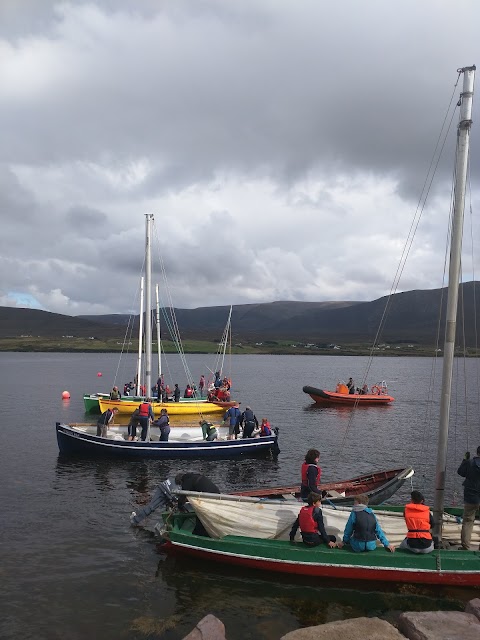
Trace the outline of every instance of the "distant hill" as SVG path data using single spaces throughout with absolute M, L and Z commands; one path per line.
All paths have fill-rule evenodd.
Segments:
M 233 306 L 232 323 L 233 341 L 238 342 L 277 340 L 295 340 L 318 343 L 372 343 L 378 329 L 388 298 L 384 297 L 370 302 L 279 302 L 239 305 Z M 30 309 L 0 307 L 0 337 L 13 337 L 23 335 L 46 337 L 57 337 L 69 335 L 77 337 L 122 338 L 128 323 L 133 321 L 131 317 L 120 314 L 96 316 L 68 316 Z M 441 299 L 446 307 L 446 289 L 430 290 L 417 290 L 396 294 L 391 297 L 388 311 L 380 339 L 385 342 L 408 342 L 434 345 L 438 329 L 438 316 Z M 228 305 L 193 309 L 176 309 L 175 313 L 182 338 L 187 339 L 219 340 L 225 327 L 229 310 Z M 470 282 L 462 285 L 460 289 L 458 331 L 465 323 L 467 344 L 475 345 L 475 329 L 472 320 L 480 310 L 480 294 L 477 283 Z M 444 316 L 443 312 L 440 329 L 443 335 Z M 138 328 L 138 315 L 134 320 L 134 326 Z

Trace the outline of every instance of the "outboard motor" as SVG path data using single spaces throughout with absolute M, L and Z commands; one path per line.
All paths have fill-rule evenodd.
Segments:
M 139 524 L 154 511 L 159 508 L 163 510 L 175 507 L 178 501 L 173 491 L 180 488 L 175 482 L 173 478 L 169 478 L 159 484 L 150 502 L 142 509 L 131 513 L 130 520 L 133 525 L 137 525 Z

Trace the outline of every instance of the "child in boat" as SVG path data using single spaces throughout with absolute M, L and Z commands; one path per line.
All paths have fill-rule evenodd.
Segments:
M 404 511 L 404 516 L 408 531 L 407 536 L 400 545 L 398 549 L 405 549 L 417 554 L 424 554 L 432 552 L 434 549 L 433 539 L 430 530 L 433 526 L 433 518 L 428 507 L 424 503 L 424 497 L 421 492 L 415 490 L 411 492 L 411 502 L 406 505 Z
M 320 455 L 319 451 L 315 449 L 310 449 L 305 456 L 305 460 L 302 464 L 301 469 L 301 498 L 303 501 L 307 501 L 308 496 L 311 492 L 320 493 L 320 489 L 319 487 L 321 475 L 321 469 L 318 464 Z
M 339 542 L 337 546 L 341 547 L 345 544 L 349 544 L 354 552 L 371 551 L 376 549 L 376 540 L 378 538 L 385 548 L 391 552 L 395 552 L 395 546 L 390 544 L 377 520 L 376 516 L 368 506 L 368 496 L 361 494 L 354 497 L 354 504 L 349 518 L 344 531 L 343 542 Z
M 290 542 L 293 543 L 299 527 L 300 528 L 303 542 L 306 546 L 313 547 L 320 545 L 323 542 L 331 548 L 336 547 L 336 537 L 326 533 L 321 506 L 321 495 L 316 493 L 311 493 L 308 497 L 307 506 L 302 507 L 298 516 L 294 523 L 290 532 Z

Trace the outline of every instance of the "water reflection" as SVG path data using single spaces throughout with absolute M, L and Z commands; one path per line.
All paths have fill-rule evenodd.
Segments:
M 166 555 L 159 549 L 160 558 L 154 575 L 175 591 L 178 612 L 188 611 L 201 617 L 208 602 L 208 609 L 225 622 L 228 638 L 241 638 L 245 623 L 244 611 L 255 611 L 253 637 L 273 639 L 301 626 L 310 626 L 347 618 L 373 615 L 388 619 L 393 622 L 401 611 L 443 610 L 463 610 L 465 602 L 472 597 L 472 590 L 419 587 L 412 585 L 374 584 L 294 576 L 284 576 L 280 574 L 256 573 L 249 569 L 212 563 L 196 559 L 194 563 L 187 557 Z

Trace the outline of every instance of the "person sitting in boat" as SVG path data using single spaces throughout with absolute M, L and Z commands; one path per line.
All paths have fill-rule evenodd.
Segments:
M 223 422 L 226 423 L 228 422 L 229 427 L 228 440 L 236 439 L 237 435 L 235 427 L 241 415 L 241 412 L 239 408 L 239 403 L 237 402 L 234 406 L 229 408 L 225 413 L 223 418 Z
M 108 426 L 112 425 L 115 417 L 118 412 L 118 408 L 115 407 L 111 409 L 108 409 L 101 415 L 97 421 L 97 429 L 96 434 L 98 437 L 107 438 L 107 434 Z
M 173 395 L 175 403 L 180 401 L 180 397 L 181 393 L 178 384 L 175 384 L 174 389 Z
M 376 549 L 377 545 L 376 540 L 378 538 L 385 548 L 391 552 L 395 552 L 395 546 L 389 543 L 374 513 L 368 506 L 368 496 L 361 494 L 354 497 L 354 504 L 345 528 L 343 536 L 343 541 L 336 544 L 341 548 L 344 544 L 349 544 L 352 550 L 356 552 L 371 551 Z
M 210 402 L 218 402 L 218 398 L 217 395 L 218 389 L 214 388 L 214 389 L 209 390 L 207 397 L 207 401 Z
M 169 420 L 168 412 L 166 408 L 162 408 L 161 411 L 160 417 L 152 423 L 154 426 L 159 427 L 160 431 L 160 435 L 159 440 L 161 442 L 167 442 L 169 438 L 170 431 Z
M 303 542 L 306 546 L 313 547 L 320 545 L 323 542 L 331 548 L 336 548 L 336 537 L 326 533 L 321 506 L 321 495 L 314 493 L 309 493 L 307 506 L 303 506 L 300 511 L 298 516 L 293 525 L 290 532 L 290 542 L 294 543 L 295 537 L 299 527 L 300 529 Z
M 121 395 L 119 391 L 117 386 L 113 386 L 112 390 L 109 395 L 111 400 L 119 400 L 121 399 Z
M 408 531 L 407 536 L 402 542 L 398 548 L 405 549 L 417 554 L 424 554 L 432 552 L 434 549 L 433 539 L 430 530 L 433 526 L 433 517 L 428 506 L 424 505 L 424 497 L 421 492 L 415 490 L 411 492 L 411 502 L 407 504 L 404 509 L 404 516 Z
M 259 428 L 259 423 L 257 418 L 250 407 L 248 405 L 243 413 L 242 413 L 238 422 L 238 426 L 243 428 L 242 438 L 249 438 L 253 437 L 254 430 Z
M 202 433 L 204 440 L 208 441 L 212 441 L 218 438 L 218 431 L 214 425 L 203 418 L 199 423 L 202 429 Z
M 138 420 L 140 424 L 141 428 L 141 440 L 146 441 L 148 429 L 150 422 L 154 420 L 154 415 L 151 403 L 152 402 L 151 398 L 147 398 L 145 402 L 141 403 L 138 408 Z
M 136 438 L 136 430 L 140 423 L 138 417 L 139 413 L 139 409 L 137 407 L 132 414 L 129 420 L 128 427 L 128 441 L 134 441 Z
M 355 384 L 352 378 L 353 377 L 350 377 L 346 385 L 349 390 L 349 394 L 354 394 L 355 392 Z
M 359 389 L 359 394 L 364 395 L 368 394 L 369 392 L 369 388 L 367 384 L 364 384 L 360 390 Z
M 190 384 L 187 384 L 187 386 L 184 393 L 184 398 L 189 398 L 193 397 L 193 390 Z
M 305 456 L 305 460 L 302 464 L 301 469 L 301 499 L 306 502 L 310 493 L 320 493 L 320 487 L 321 469 L 318 464 L 319 462 L 320 452 L 316 449 L 309 449 Z
M 272 435 L 271 425 L 270 424 L 267 418 L 262 418 L 261 424 L 260 427 L 260 437 L 263 437 Z

